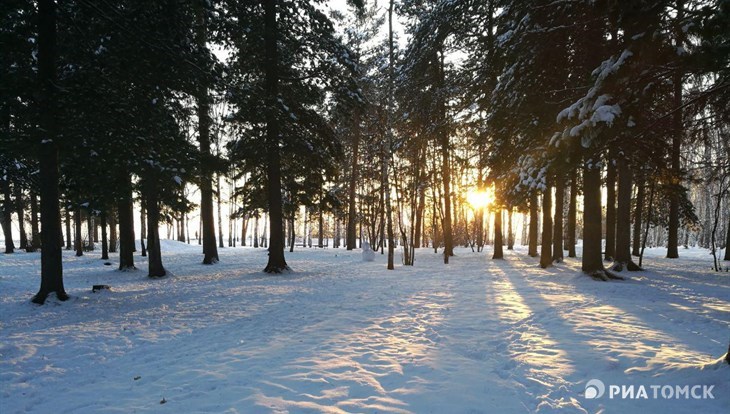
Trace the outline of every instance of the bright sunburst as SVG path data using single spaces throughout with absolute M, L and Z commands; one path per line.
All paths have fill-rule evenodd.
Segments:
M 492 198 L 488 192 L 484 190 L 473 189 L 468 192 L 466 197 L 469 204 L 475 209 L 482 208 L 486 207 L 492 200 Z

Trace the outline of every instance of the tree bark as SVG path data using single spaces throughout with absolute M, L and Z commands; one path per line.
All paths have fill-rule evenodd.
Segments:
M 268 262 L 263 272 L 272 273 L 281 273 L 290 269 L 285 260 L 284 253 L 283 230 L 283 219 L 281 185 L 281 164 L 279 144 L 279 130 L 277 116 L 277 106 L 279 76 L 278 71 L 279 60 L 277 42 L 278 35 L 276 2 L 271 0 L 262 0 L 264 11 L 265 74 L 265 88 L 267 103 L 265 110 L 267 159 L 268 197 L 270 220 L 270 244 Z
M 203 264 L 213 264 L 219 262 L 215 234 L 215 227 L 213 207 L 212 173 L 209 167 L 209 159 L 211 155 L 210 128 L 211 123 L 208 92 L 208 84 L 205 75 L 198 78 L 200 87 L 197 95 L 199 128 L 198 133 L 201 156 L 200 175 L 200 189 L 201 193 L 200 216 L 202 227 L 203 255 L 204 254 Z M 202 49 L 206 48 L 207 38 L 207 22 L 205 6 L 206 0 L 199 0 L 197 4 L 198 20 L 196 35 L 198 46 Z
M 578 185 L 577 180 L 578 178 L 577 169 L 573 169 L 571 172 L 570 197 L 568 213 L 567 234 L 568 256 L 572 258 L 576 257 L 576 235 L 577 213 L 577 199 Z
M 616 246 L 615 259 L 613 270 L 620 271 L 625 268 L 628 270 L 639 270 L 638 266 L 632 262 L 631 249 L 631 205 L 632 183 L 632 171 L 628 161 L 624 155 L 617 159 L 618 166 L 618 196 Z
M 606 221 L 606 235 L 605 260 L 610 261 L 615 258 L 616 232 L 616 171 L 614 150 L 609 150 L 607 162 L 606 185 L 607 190 Z
M 681 165 L 680 161 L 681 151 L 681 145 L 684 132 L 683 121 L 683 74 L 682 67 L 678 66 L 674 72 L 672 81 L 673 89 L 672 136 L 672 146 L 670 154 L 671 160 L 672 191 L 670 197 L 668 232 L 667 249 L 667 258 L 678 258 L 679 205 L 680 203 L 680 195 L 678 191 L 680 185 L 681 175 Z M 680 0 L 677 3 L 677 13 L 674 26 L 676 47 L 683 47 L 684 32 L 680 26 L 684 18 L 684 1 Z
M 495 233 L 494 242 L 494 251 L 492 259 L 503 259 L 503 244 L 502 223 L 502 219 L 501 208 L 495 212 L 494 217 L 494 235 Z
M 216 173 L 217 204 L 218 226 L 218 248 L 224 248 L 223 230 L 222 223 L 221 189 L 220 182 L 220 175 Z M 198 233 L 198 244 L 200 244 L 200 239 L 202 231 L 202 221 L 200 224 L 200 233 Z M 244 232 L 245 234 L 245 227 Z
M 384 203 L 387 225 L 388 255 L 387 256 L 387 270 L 394 270 L 394 234 L 391 201 L 389 174 L 389 169 L 393 137 L 391 113 L 393 109 L 394 77 L 394 68 L 395 60 L 394 56 L 393 29 L 393 20 L 394 0 L 390 0 L 388 13 L 389 35 L 388 51 L 389 55 L 388 88 L 388 99 L 387 103 L 388 107 L 386 112 L 387 120 L 386 124 L 387 132 L 387 139 L 384 145 L 383 161 L 384 189 L 385 192 Z
M 159 214 L 160 216 L 156 179 L 151 177 L 146 183 L 147 193 L 144 197 L 146 201 L 147 219 L 147 234 L 148 256 L 148 277 L 155 278 L 166 276 L 166 271 L 162 263 L 161 248 L 159 234 Z
M 68 250 L 72 250 L 72 247 L 71 216 L 68 204 L 66 206 L 64 210 L 65 214 L 65 221 L 66 245 L 65 249 Z
M 259 215 L 257 211 L 254 216 L 253 240 L 252 244 L 254 248 L 258 248 L 259 246 L 258 232 L 259 224 Z
M 134 241 L 133 216 L 132 212 L 133 208 L 132 192 L 129 174 L 123 174 L 121 177 L 123 189 L 123 193 L 118 202 L 119 226 L 119 238 L 120 248 L 119 261 L 120 259 L 119 270 L 123 271 L 136 269 L 133 256 L 135 240 Z
M 323 206 L 321 200 L 320 202 L 319 210 L 318 225 L 318 248 L 324 248 L 324 221 Z
M 553 245 L 552 258 L 553 262 L 559 263 L 562 262 L 564 257 L 563 252 L 563 234 L 564 230 L 563 223 L 563 213 L 565 189 L 564 174 L 556 174 L 555 193 L 555 208 L 553 230 Z
M 596 164 L 594 160 L 589 159 L 584 163 L 583 172 L 583 187 L 584 209 L 582 271 L 595 278 L 606 280 L 606 274 L 602 259 L 601 243 L 602 237 L 601 178 L 601 169 Z
M 58 139 L 56 120 L 55 75 L 56 55 L 56 9 L 54 0 L 38 0 L 38 57 L 39 79 L 42 87 L 39 100 L 40 118 L 40 130 L 44 132 L 40 139 L 39 166 L 41 206 L 41 284 L 38 292 L 31 301 L 38 304 L 43 304 L 50 293 L 54 292 L 60 301 L 68 299 L 63 282 L 61 246 L 61 223 L 59 201 Z
M 95 216 L 91 215 L 92 219 L 91 223 L 93 227 L 93 240 L 94 244 L 99 242 L 98 225 L 98 221 L 97 221 Z
M 147 234 L 146 224 L 147 220 L 146 215 L 146 201 L 144 195 L 140 197 L 140 216 L 141 236 L 140 236 L 141 254 L 142 258 L 147 256 L 147 248 L 145 242 L 145 238 Z
M 420 248 L 422 244 L 423 232 L 424 215 L 425 203 L 425 192 L 423 188 L 419 185 L 418 190 L 418 202 L 416 212 L 414 235 L 413 244 L 414 248 Z
M 530 209 L 529 232 L 528 237 L 529 241 L 528 246 L 528 255 L 532 257 L 537 257 L 538 255 L 537 249 L 538 235 L 538 196 L 537 192 L 533 192 L 530 197 Z
M 108 217 L 109 223 L 109 253 L 117 253 L 117 222 L 116 213 L 114 209 L 110 209 L 110 213 Z
M 549 174 L 546 176 L 545 189 L 543 192 L 542 215 L 542 239 L 540 257 L 540 266 L 543 268 L 548 268 L 552 263 L 552 214 L 552 185 Z
M 448 263 L 449 257 L 453 255 L 453 233 L 452 229 L 451 198 L 451 186 L 450 151 L 449 134 L 445 124 L 446 120 L 446 107 L 443 99 L 439 97 L 438 106 L 438 126 L 442 163 L 441 167 L 444 204 L 443 233 L 444 247 L 444 263 Z M 436 55 L 437 86 L 440 91 L 444 88 L 444 79 L 445 75 L 443 65 L 443 54 L 440 58 Z
M 730 260 L 730 222 L 729 222 L 727 227 L 727 231 L 725 249 L 724 259 L 722 259 L 726 261 Z
M 241 246 L 245 247 L 247 244 L 246 240 L 248 236 L 248 229 L 250 221 L 250 217 L 246 214 L 244 214 L 241 221 L 241 236 L 242 234 Z M 253 241 L 252 239 L 252 243 L 253 245 Z
M 107 217 L 106 210 L 102 210 L 100 214 L 101 228 L 101 237 L 102 251 L 101 260 L 109 260 L 109 247 L 107 229 Z
M 17 182 L 14 187 L 16 212 L 18 217 L 19 235 L 19 248 L 24 250 L 28 248 L 28 241 L 27 234 L 25 228 L 24 203 L 23 196 L 23 192 L 21 186 Z
M 86 214 L 87 221 L 87 234 L 88 242 L 87 246 L 89 251 L 93 251 L 95 249 L 93 231 L 94 233 L 94 220 L 92 212 L 89 207 Z
M 75 238 L 75 255 L 78 257 L 83 256 L 82 228 L 81 211 L 80 206 L 77 205 L 74 211 Z
M 680 167 L 681 136 L 683 131 L 682 127 L 681 94 L 681 75 L 678 80 L 679 82 L 679 91 L 675 90 L 675 104 L 674 125 L 675 131 L 672 140 L 671 163 L 671 168 L 674 181 L 670 198 L 668 231 L 667 258 L 678 258 L 678 241 L 679 219 L 679 195 L 676 190 L 679 185 Z
M 510 207 L 508 211 L 508 241 L 507 246 L 508 250 L 513 250 L 514 246 L 514 240 L 513 221 L 512 219 L 513 215 L 513 208 Z
M 31 190 L 31 240 L 28 251 L 35 251 L 41 247 L 40 233 L 39 224 L 39 211 L 38 198 L 36 192 Z
M 636 203 L 634 212 L 633 229 L 632 256 L 640 256 L 641 236 L 641 227 L 643 215 L 643 209 L 645 194 L 645 177 L 643 172 L 640 173 L 637 184 L 637 190 Z
M 4 199 L 3 205 L 2 228 L 5 241 L 5 253 L 8 254 L 14 253 L 15 246 L 12 235 L 12 211 L 13 211 L 11 199 L 11 191 L 8 178 L 2 179 L 0 176 L 0 183 L 2 187 Z
M 359 169 L 358 165 L 359 159 L 360 133 L 360 120 L 359 113 L 355 113 L 355 117 L 353 150 L 351 168 L 351 172 L 349 185 L 348 216 L 346 242 L 347 245 L 346 250 L 352 250 L 356 248 L 356 211 L 357 195 L 356 190 L 358 182 Z

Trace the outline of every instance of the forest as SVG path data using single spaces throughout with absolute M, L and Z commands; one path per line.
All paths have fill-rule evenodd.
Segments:
M 677 258 L 688 245 L 708 248 L 713 271 L 726 271 L 730 238 L 730 0 L 644 0 L 625 2 L 606 0 L 353 0 L 332 5 L 322 0 L 101 0 L 40 1 L 4 0 L 0 6 L 0 173 L 2 227 L 6 253 L 41 250 L 41 284 L 32 301 L 42 304 L 50 293 L 64 300 L 62 249 L 75 250 L 77 255 L 100 246 L 104 260 L 117 251 L 119 270 L 135 269 L 135 239 L 142 239 L 141 254 L 148 257 L 148 276 L 166 276 L 160 235 L 201 245 L 203 264 L 216 265 L 220 249 L 238 244 L 268 249 L 267 274 L 297 271 L 284 257 L 297 246 L 360 249 L 364 241 L 387 257 L 387 268 L 417 265 L 416 249 L 428 247 L 453 264 L 455 245 L 478 251 L 492 244 L 494 260 L 520 242 L 544 269 L 576 254 L 576 245 L 582 245 L 581 270 L 597 280 L 622 278 L 622 272 L 641 269 L 644 248 L 664 246 L 667 258 Z
M 0 250 L 0 411 L 4 413 L 504 413 L 728 413 L 730 391 L 730 0 L 0 0 Z

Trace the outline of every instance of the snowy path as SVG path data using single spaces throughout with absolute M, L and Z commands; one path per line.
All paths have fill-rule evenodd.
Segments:
M 65 257 L 67 290 L 74 296 L 71 302 L 38 308 L 27 302 L 37 286 L 37 254 L 0 256 L 0 412 L 229 412 L 233 413 L 270 412 L 516 413 L 527 412 L 724 412 L 730 401 L 730 367 L 707 364 L 726 349 L 730 331 L 730 276 L 701 270 L 709 263 L 700 251 L 690 251 L 678 262 L 650 256 L 647 266 L 658 271 L 637 273 L 627 282 L 599 283 L 579 275 L 575 259 L 544 271 L 521 251 L 501 261 L 488 260 L 490 252 L 478 254 L 462 249 L 447 267 L 431 251 L 419 250 L 415 267 L 385 271 L 381 255 L 372 264 L 359 261 L 359 253 L 332 249 L 298 251 L 286 257 L 297 273 L 274 277 L 257 272 L 265 262 L 265 250 L 222 249 L 222 263 L 215 266 L 199 266 L 198 247 L 165 242 L 165 264 L 175 275 L 158 281 L 146 279 L 145 272 L 119 273 L 103 266 L 96 256 Z M 585 399 L 585 382 L 594 377 L 608 384 L 714 385 L 715 400 L 655 400 Z M 112 291 L 93 295 L 87 289 L 98 283 L 112 284 Z

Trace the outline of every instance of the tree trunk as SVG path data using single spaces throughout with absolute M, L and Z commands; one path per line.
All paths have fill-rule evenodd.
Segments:
M 247 214 L 244 214 L 242 218 L 241 227 L 241 236 L 242 234 L 241 246 L 245 247 L 247 244 L 246 240 L 248 236 L 248 229 L 250 221 L 250 216 L 249 218 Z M 252 243 L 253 245 L 253 240 Z
M 605 260 L 609 261 L 613 260 L 615 256 L 616 234 L 616 176 L 615 155 L 614 150 L 609 150 L 607 162 L 606 185 L 607 190 L 606 221 L 606 235 Z
M 678 69 L 673 78 L 674 86 L 674 107 L 672 119 L 673 130 L 671 156 L 671 173 L 674 180 L 670 195 L 669 218 L 668 231 L 667 258 L 678 258 L 679 205 L 680 201 L 679 189 L 681 172 L 680 156 L 683 131 L 682 88 L 682 74 Z
M 72 250 L 72 246 L 71 223 L 71 216 L 70 212 L 69 207 L 67 204 L 64 210 L 65 212 L 65 221 L 66 245 L 65 249 L 68 250 Z
M 35 251 L 41 247 L 39 223 L 39 212 L 38 199 L 37 194 L 33 191 L 31 191 L 31 198 L 30 196 L 31 204 L 31 240 L 28 251 Z
M 641 236 L 641 228 L 643 212 L 643 208 L 645 195 L 645 176 L 643 172 L 641 172 L 637 184 L 637 188 L 636 203 L 634 212 L 632 254 L 634 256 L 640 256 Z
M 2 228 L 5 241 L 5 253 L 8 254 L 14 253 L 15 246 L 12 235 L 12 211 L 13 211 L 11 199 L 11 191 L 8 178 L 4 178 L 0 177 L 0 183 L 2 187 L 4 199 L 3 205 Z
M 94 224 L 94 220 L 92 212 L 90 208 L 86 212 L 87 224 L 87 236 L 88 242 L 87 247 L 89 251 L 93 251 L 95 249 L 94 242 L 93 234 L 95 225 Z
M 147 250 L 145 242 L 145 238 L 147 234 L 146 224 L 147 220 L 146 215 L 146 201 L 144 195 L 140 197 L 140 218 L 141 234 L 140 238 L 141 252 L 141 256 L 146 257 L 147 255 Z
M 93 242 L 98 244 L 99 240 L 98 224 L 99 224 L 95 216 L 92 215 L 92 220 L 91 222 L 93 226 Z
M 727 231 L 725 249 L 724 259 L 722 259 L 726 261 L 730 260 L 730 221 L 728 224 Z
M 83 250 L 82 233 L 81 235 L 82 228 L 81 211 L 80 206 L 77 205 L 74 211 L 75 236 L 75 255 L 78 257 L 83 256 Z
M 546 187 L 543 193 L 542 214 L 542 239 L 540 257 L 540 265 L 543 269 L 549 267 L 552 263 L 552 214 L 552 188 L 549 175 L 547 175 L 545 185 Z
M 100 215 L 101 227 L 101 237 L 102 251 L 101 260 L 109 260 L 109 247 L 107 235 L 107 217 L 106 210 L 102 210 Z
M 320 204 L 318 222 L 318 248 L 324 248 L 324 222 L 323 207 L 321 201 Z
M 233 216 L 235 198 L 234 187 L 234 183 L 233 179 L 231 179 L 229 187 L 228 217 L 228 247 L 232 247 L 233 239 Z M 201 223 L 201 235 L 202 233 L 202 221 Z
M 184 211 L 180 211 L 180 217 L 178 221 L 178 241 L 183 243 L 186 242 L 185 231 L 186 223 L 185 225 L 186 219 L 186 215 Z
M 155 278 L 166 276 L 166 271 L 162 263 L 161 251 L 159 233 L 159 206 L 156 178 L 151 178 L 146 182 L 147 192 L 145 196 L 147 215 L 147 234 L 148 256 L 148 277 Z
M 120 248 L 119 261 L 120 259 L 119 270 L 123 271 L 137 269 L 134 265 L 134 258 L 133 254 L 135 245 L 133 223 L 133 216 L 132 212 L 133 208 L 132 192 L 129 174 L 123 174 L 121 178 L 123 187 L 123 193 L 118 202 L 119 226 L 119 240 Z
M 40 138 L 39 163 L 39 171 L 41 206 L 41 283 L 39 291 L 32 299 L 34 303 L 43 304 L 50 293 L 54 291 L 59 301 L 68 299 L 63 282 L 61 246 L 61 223 L 59 201 L 58 143 L 57 139 L 55 85 L 56 45 L 56 15 L 55 2 L 51 0 L 38 0 L 38 68 L 39 80 L 42 86 L 39 100 L 40 130 L 46 133 Z
M 393 139 L 391 112 L 393 110 L 394 78 L 394 64 L 393 21 L 394 0 L 389 0 L 388 20 L 389 28 L 389 41 L 388 45 L 389 57 L 387 112 L 386 110 L 387 121 L 386 123 L 387 133 L 386 131 L 387 139 L 384 144 L 383 161 L 384 187 L 385 194 L 384 201 L 384 205 L 387 222 L 387 236 L 388 244 L 387 269 L 394 270 L 394 234 L 391 202 L 389 169 Z
M 199 123 L 198 135 L 201 155 L 200 175 L 200 190 L 201 194 L 200 211 L 200 219 L 202 223 L 203 258 L 203 264 L 213 264 L 219 262 L 215 234 L 215 226 L 213 206 L 212 173 L 209 168 L 210 164 L 208 160 L 211 156 L 210 129 L 211 123 L 208 93 L 208 83 L 205 76 L 200 76 L 198 80 L 200 86 L 196 97 L 198 105 L 197 112 Z M 196 33 L 198 48 L 205 49 L 207 41 L 207 23 L 206 12 L 203 0 L 199 0 L 196 5 L 198 23 Z
M 584 200 L 583 227 L 583 246 L 582 271 L 595 278 L 606 280 L 606 274 L 602 259 L 601 243 L 602 237 L 601 178 L 601 169 L 596 164 L 595 160 L 587 159 L 583 168 L 583 196 Z
M 117 220 L 116 213 L 113 208 L 112 208 L 108 217 L 109 221 L 109 253 L 117 253 L 117 242 L 118 238 L 117 233 Z
M 521 230 L 522 228 L 521 237 L 521 245 L 524 246 L 528 245 L 528 215 L 525 211 L 522 214 L 522 221 Z
M 555 193 L 555 208 L 553 230 L 553 247 L 552 258 L 553 262 L 559 263 L 563 261 L 563 234 L 564 230 L 563 223 L 564 196 L 565 192 L 565 188 L 564 175 L 560 173 L 556 174 Z
M 501 209 L 498 209 L 494 215 L 494 235 L 495 233 L 494 242 L 494 251 L 492 259 L 503 259 L 503 245 L 502 222 L 502 218 Z
M 420 248 L 422 244 L 422 235 L 424 211 L 425 207 L 425 193 L 424 189 L 419 186 L 418 191 L 418 203 L 416 211 L 415 225 L 414 234 L 413 244 L 414 248 Z
M 449 134 L 445 125 L 446 119 L 446 109 L 444 99 L 439 99 L 437 112 L 438 129 L 442 162 L 442 180 L 444 203 L 443 234 L 443 238 L 445 247 L 444 254 L 444 263 L 448 263 L 449 256 L 453 256 L 453 242 L 451 208 L 451 190 L 450 186 L 451 176 L 450 162 L 449 158 L 450 150 Z M 440 90 L 444 88 L 444 81 L 443 54 L 440 59 L 436 58 L 437 64 L 437 86 Z
M 530 197 L 530 211 L 529 232 L 528 255 L 532 257 L 537 257 L 538 255 L 537 249 L 538 239 L 538 196 L 537 192 L 533 192 Z
M 509 250 L 513 250 L 514 246 L 514 238 L 515 240 L 513 229 L 513 223 L 512 219 L 513 215 L 513 209 L 510 207 L 508 210 L 508 233 L 507 240 L 508 238 L 507 249 Z
M 576 257 L 576 252 L 575 248 L 576 244 L 576 235 L 577 213 L 577 199 L 578 185 L 577 180 L 578 178 L 577 169 L 572 169 L 571 174 L 570 197 L 568 213 L 567 234 L 568 256 L 572 258 Z
M 279 61 L 277 43 L 278 31 L 276 1 L 262 0 L 264 10 L 265 78 L 266 106 L 265 110 L 266 124 L 266 131 L 268 194 L 268 199 L 270 219 L 270 244 L 268 262 L 263 272 L 272 273 L 281 273 L 290 269 L 285 260 L 284 254 L 283 231 L 283 219 L 281 185 L 281 164 L 279 144 L 279 130 L 277 116 L 278 111 L 277 107 L 278 87 L 279 78 L 278 69 Z
M 28 241 L 27 234 L 25 228 L 24 203 L 23 196 L 23 192 L 19 184 L 17 182 L 14 187 L 16 212 L 18 217 L 19 234 L 20 240 L 19 248 L 24 250 L 28 248 Z
M 216 173 L 216 182 L 217 198 L 218 232 L 218 248 L 224 248 L 223 230 L 222 223 L 221 189 L 220 182 L 220 175 Z M 202 221 L 200 224 L 200 230 L 198 234 L 198 244 L 200 244 L 200 233 L 202 233 Z
M 628 270 L 639 270 L 638 266 L 632 262 L 631 249 L 631 205 L 632 183 L 632 171 L 628 161 L 624 155 L 617 159 L 618 167 L 618 196 L 616 246 L 615 259 L 613 270 L 620 271 L 625 268 Z
M 290 246 L 289 251 L 292 252 L 294 251 L 295 239 L 295 217 L 293 213 L 290 219 L 289 228 L 290 241 L 289 248 Z
M 359 159 L 360 133 L 360 120 L 359 113 L 355 113 L 355 128 L 352 159 L 351 166 L 351 172 L 349 185 L 348 216 L 346 241 L 347 245 L 346 250 L 352 250 L 356 248 L 356 211 L 357 195 L 356 190 L 358 182 L 358 175 L 359 169 L 358 165 Z
M 256 212 L 254 218 L 253 239 L 253 243 L 252 243 L 254 248 L 258 248 L 259 246 L 258 232 L 259 224 L 259 217 L 258 212 Z

